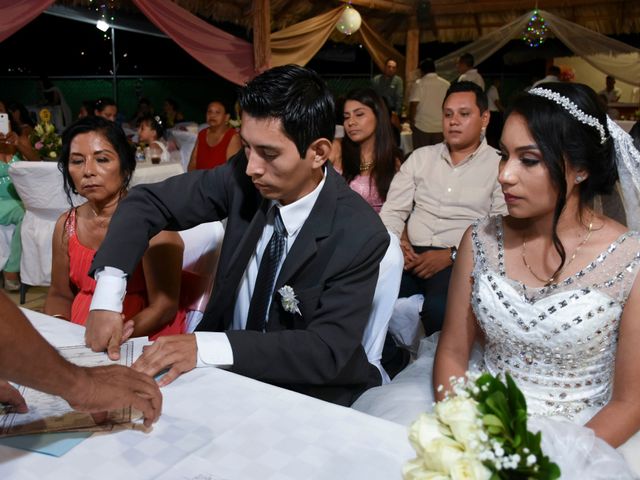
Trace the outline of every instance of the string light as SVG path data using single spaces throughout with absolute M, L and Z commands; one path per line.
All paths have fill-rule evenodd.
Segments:
M 522 40 L 526 42 L 529 47 L 536 48 L 543 44 L 546 39 L 548 31 L 548 27 L 544 18 L 540 15 L 538 10 L 536 8 L 522 34 Z

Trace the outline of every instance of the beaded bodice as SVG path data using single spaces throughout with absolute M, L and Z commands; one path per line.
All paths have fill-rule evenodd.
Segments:
M 509 372 L 525 395 L 530 414 L 567 417 L 580 424 L 587 421 L 611 398 L 619 324 L 623 308 L 640 265 L 640 235 L 633 231 L 622 235 L 594 260 L 576 274 L 548 287 L 532 288 L 509 278 L 505 274 L 502 217 L 490 217 L 477 222 L 472 229 L 474 260 L 472 306 L 485 337 L 484 363 L 486 369 L 493 374 Z

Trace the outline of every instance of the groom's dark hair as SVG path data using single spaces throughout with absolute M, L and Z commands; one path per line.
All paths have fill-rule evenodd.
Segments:
M 242 111 L 253 117 L 264 119 L 271 118 L 281 120 L 284 134 L 294 142 L 301 157 L 304 156 L 310 144 L 318 138 L 326 138 L 332 142 L 335 131 L 335 119 L 333 98 L 325 83 L 314 71 L 295 65 L 285 65 L 270 69 L 250 81 L 239 93 L 239 103 Z

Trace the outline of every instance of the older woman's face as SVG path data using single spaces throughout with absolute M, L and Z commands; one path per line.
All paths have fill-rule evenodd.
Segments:
M 96 132 L 87 132 L 75 136 L 71 142 L 68 168 L 77 192 L 91 202 L 96 203 L 109 201 L 121 192 L 123 180 L 120 170 L 120 159 L 113 145 L 102 135 Z

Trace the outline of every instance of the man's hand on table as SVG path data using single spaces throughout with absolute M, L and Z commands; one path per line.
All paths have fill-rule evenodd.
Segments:
M 118 360 L 120 357 L 120 345 L 128 339 L 133 334 L 133 321 L 124 322 L 124 317 L 121 313 L 105 310 L 92 310 L 89 314 L 85 327 L 85 342 L 86 346 L 97 352 L 107 350 L 108 357 L 112 360 Z
M 80 411 L 94 414 L 131 406 L 143 413 L 145 426 L 150 427 L 160 416 L 162 408 L 162 395 L 157 384 L 152 377 L 135 371 L 131 368 L 118 365 L 105 366 L 88 368 L 78 367 L 78 380 L 72 389 L 63 396 L 73 409 Z
M 5 404 L 10 405 L 13 411 L 19 413 L 27 413 L 28 409 L 27 405 L 24 399 L 17 389 L 4 380 L 0 380 L 0 404 Z
M 181 374 L 191 370 L 196 367 L 197 361 L 197 344 L 195 334 L 182 334 L 184 335 L 165 336 L 158 338 L 152 345 L 144 347 L 143 353 L 134 364 L 132 368 L 148 375 L 154 376 L 166 369 L 169 369 L 158 382 L 158 386 L 166 386 L 174 380 Z

